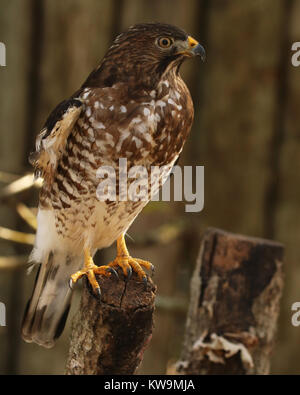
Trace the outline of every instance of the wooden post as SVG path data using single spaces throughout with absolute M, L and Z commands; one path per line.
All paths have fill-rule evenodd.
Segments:
M 181 359 L 176 368 L 178 373 L 189 374 L 269 374 L 269 360 L 273 345 L 283 284 L 282 273 L 283 246 L 277 242 L 238 235 L 229 233 L 216 229 L 208 229 L 203 237 L 197 262 L 191 285 L 191 298 L 186 327 L 185 340 Z
M 68 360 L 66 367 L 66 374 L 80 375 L 85 374 L 97 375 L 120 374 L 133 374 L 141 362 L 144 351 L 152 336 L 154 302 L 156 289 L 150 278 L 146 286 L 133 274 L 130 280 L 126 282 L 123 276 L 119 270 L 119 281 L 114 277 L 101 277 L 102 303 L 91 293 L 86 284 L 84 286 L 80 308 L 74 319 Z

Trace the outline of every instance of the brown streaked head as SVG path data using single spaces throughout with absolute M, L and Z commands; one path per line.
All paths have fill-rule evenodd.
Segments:
M 203 61 L 205 58 L 205 50 L 195 39 L 179 28 L 168 24 L 156 23 L 146 23 L 132 26 L 125 32 L 121 34 L 116 38 L 106 54 L 100 65 L 89 77 L 83 87 L 92 86 L 111 86 L 118 82 L 126 82 L 130 84 L 137 84 L 153 89 L 159 81 L 164 73 L 172 69 L 178 71 L 180 66 L 185 59 L 196 56 L 200 56 Z

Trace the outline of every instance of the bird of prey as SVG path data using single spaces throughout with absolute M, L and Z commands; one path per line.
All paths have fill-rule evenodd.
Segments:
M 180 29 L 171 25 L 158 23 L 136 24 L 117 37 L 98 66 L 88 77 L 82 86 L 68 99 L 60 103 L 50 115 L 36 140 L 36 150 L 30 156 L 36 175 L 43 177 L 43 185 L 40 192 L 37 219 L 38 225 L 34 247 L 30 259 L 39 267 L 33 292 L 25 312 L 22 327 L 22 335 L 25 341 L 33 342 L 48 348 L 52 347 L 63 329 L 70 306 L 72 290 L 69 286 L 69 279 L 72 285 L 83 276 L 87 277 L 95 294 L 100 296 L 101 275 L 108 276 L 116 273 L 115 268 L 119 266 L 128 278 L 133 270 L 141 281 L 146 281 L 147 277 L 144 270 L 153 268 L 150 262 L 131 257 L 126 246 L 124 236 L 131 224 L 146 204 L 145 200 L 108 199 L 104 201 L 97 199 L 97 186 L 99 182 L 96 171 L 103 166 L 110 166 L 118 171 L 120 157 L 126 159 L 128 169 L 140 164 L 150 171 L 151 166 L 164 166 L 165 171 L 156 182 L 160 185 L 165 181 L 181 151 L 191 128 L 194 112 L 191 96 L 179 73 L 180 67 L 184 60 L 199 55 L 203 60 L 205 56 L 204 48 L 193 38 Z M 107 265 L 99 266 L 94 264 L 93 257 L 97 250 L 110 246 L 117 241 L 117 257 Z

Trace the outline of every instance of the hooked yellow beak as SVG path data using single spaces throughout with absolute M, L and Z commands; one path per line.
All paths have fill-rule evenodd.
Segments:
M 187 40 L 190 48 L 193 48 L 199 44 L 199 42 L 192 37 L 190 36 L 189 35 Z
M 202 45 L 196 40 L 193 37 L 189 36 L 188 37 L 185 43 L 185 48 L 179 52 L 177 53 L 185 55 L 189 57 L 196 56 L 200 56 L 201 60 L 204 61 L 206 56 L 205 50 L 204 49 Z
M 206 57 L 205 49 L 203 47 L 199 42 L 192 37 L 188 35 L 188 39 L 187 39 L 190 51 L 190 53 L 194 56 L 200 56 L 201 60 L 204 61 Z

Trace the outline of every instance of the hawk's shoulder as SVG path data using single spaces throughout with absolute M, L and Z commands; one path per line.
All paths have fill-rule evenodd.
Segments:
M 83 108 L 83 102 L 78 98 L 73 98 L 62 101 L 51 113 L 47 119 L 43 128 L 36 138 L 36 150 L 30 154 L 29 160 L 35 169 L 35 176 L 41 176 L 49 180 L 51 180 L 56 169 L 58 161 L 66 145 L 67 139 L 79 117 Z

